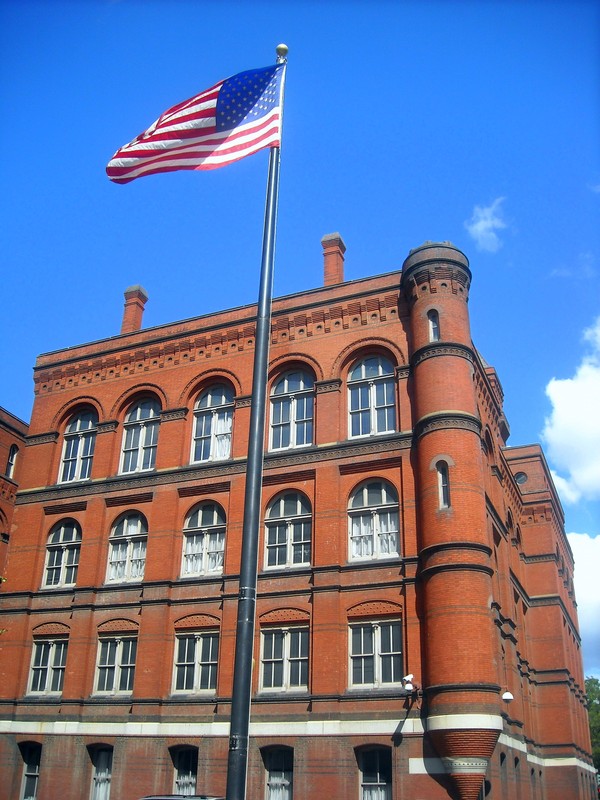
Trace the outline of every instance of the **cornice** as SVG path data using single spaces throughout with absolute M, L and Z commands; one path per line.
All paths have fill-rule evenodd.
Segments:
M 482 427 L 481 421 L 473 415 L 467 412 L 451 410 L 442 410 L 424 416 L 416 423 L 414 431 L 417 438 L 420 438 L 433 431 L 452 429 L 459 429 L 468 430 L 480 436 Z
M 440 341 L 428 343 L 413 353 L 411 360 L 411 365 L 415 367 L 427 359 L 440 356 L 454 356 L 463 358 L 473 364 L 475 359 L 472 348 L 457 342 L 445 342 Z
M 59 435 L 58 431 L 51 431 L 35 435 L 27 436 L 25 439 L 25 444 L 27 447 L 36 445 L 57 442 Z

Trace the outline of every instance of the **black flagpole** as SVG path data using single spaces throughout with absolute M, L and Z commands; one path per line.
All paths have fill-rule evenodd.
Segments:
M 279 179 L 280 147 L 272 147 L 270 153 L 263 237 L 261 272 L 257 316 L 256 341 L 254 361 L 248 455 L 242 539 L 242 545 L 234 669 L 228 760 L 226 800 L 245 800 L 248 752 L 257 579 L 258 552 L 266 407 L 266 399 L 275 240 Z M 280 44 L 277 48 L 277 63 L 285 63 L 288 47 Z

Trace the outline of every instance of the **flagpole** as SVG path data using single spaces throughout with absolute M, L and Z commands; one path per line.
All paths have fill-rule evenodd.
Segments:
M 246 483 L 245 493 L 233 685 L 231 710 L 227 778 L 226 800 L 245 800 L 246 792 L 253 654 L 257 583 L 258 551 L 264 447 L 268 363 L 271 322 L 272 291 L 280 161 L 280 147 L 272 147 L 270 151 L 263 235 L 262 257 L 257 316 Z M 286 45 L 277 45 L 277 63 L 285 63 L 288 49 Z

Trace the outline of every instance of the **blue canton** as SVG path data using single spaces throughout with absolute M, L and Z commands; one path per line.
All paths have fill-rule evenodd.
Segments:
M 282 73 L 282 66 L 278 65 L 240 73 L 224 81 L 218 96 L 216 111 L 216 130 L 220 131 L 232 129 L 242 124 L 260 119 L 280 104 L 280 88 Z

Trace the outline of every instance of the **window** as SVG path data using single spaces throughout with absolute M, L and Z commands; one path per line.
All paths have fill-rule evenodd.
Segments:
M 438 486 L 438 493 L 439 509 L 450 508 L 450 495 L 449 472 L 448 465 L 445 461 L 441 460 L 436 463 L 436 467 Z
M 348 513 L 349 517 L 350 560 L 368 560 L 389 558 L 399 556 L 399 521 L 398 496 L 394 488 L 385 481 L 371 481 L 358 487 L 351 496 Z
M 192 796 L 196 794 L 196 789 L 198 762 L 198 751 L 196 747 L 181 747 L 172 749 L 171 754 L 175 769 L 174 792 L 179 795 L 188 796 Z
M 5 473 L 7 478 L 12 480 L 14 477 L 16 462 L 19 450 L 16 444 L 12 444 L 9 451 Z
M 429 334 L 429 342 L 436 342 L 440 340 L 440 333 L 439 314 L 437 310 L 430 310 L 427 314 Z
M 184 577 L 216 573 L 221 573 L 223 568 L 224 544 L 226 525 L 225 514 L 221 506 L 213 502 L 205 502 L 194 508 L 187 516 L 183 533 L 184 539 L 182 569 L 181 573 Z
M 234 396 L 230 387 L 223 385 L 215 385 L 201 394 L 196 403 L 194 414 L 195 418 L 192 448 L 192 462 L 199 462 L 229 459 L 230 455 Z
M 133 688 L 137 642 L 136 637 L 125 637 L 103 638 L 99 639 L 98 659 L 96 683 L 96 693 L 130 693 Z
M 293 627 L 284 629 L 267 629 L 262 631 L 262 662 L 261 689 L 268 691 L 305 690 L 308 686 L 308 642 L 309 632 L 308 627 Z
M 387 748 L 372 748 L 360 750 L 357 755 L 360 773 L 361 787 L 360 800 L 391 800 L 392 778 L 392 772 L 391 751 Z
M 64 520 L 54 526 L 48 538 L 44 579 L 44 587 L 52 587 L 73 586 L 76 582 L 80 549 L 82 536 L 79 525 L 72 520 Z
M 313 433 L 314 382 L 312 377 L 303 371 L 293 371 L 285 374 L 274 384 L 271 394 L 271 449 L 275 450 L 300 447 L 312 444 Z
M 265 563 L 266 568 L 275 567 L 296 566 L 310 564 L 311 558 L 311 509 L 310 504 L 306 497 L 299 493 L 293 492 L 286 492 L 277 496 L 270 505 L 267 511 L 265 538 L 265 546 L 266 550 Z
M 154 469 L 155 464 L 159 427 L 160 404 L 154 399 L 148 398 L 134 404 L 126 416 L 121 470 L 122 474 Z
M 174 689 L 177 692 L 197 693 L 202 692 L 214 692 L 216 688 L 218 658 L 219 636 L 217 632 L 211 631 L 195 632 L 178 635 L 176 639 L 176 651 Z
M 29 692 L 39 694 L 60 694 L 63 688 L 68 642 L 65 638 L 34 640 L 33 654 L 31 666 Z
M 355 364 L 349 374 L 350 437 L 360 437 L 386 433 L 394 431 L 396 427 L 394 369 L 392 364 L 388 359 L 381 356 L 373 356 L 364 359 Z
M 98 418 L 96 411 L 91 409 L 78 412 L 71 420 L 65 430 L 60 482 L 67 482 L 83 480 L 90 478 L 92 460 L 94 451 Z
M 20 800 L 36 800 L 39 778 L 42 747 L 36 743 L 27 742 L 19 744 L 19 747 L 23 761 L 23 771 L 22 790 L 20 796 Z
M 119 582 L 142 581 L 144 574 L 147 538 L 147 523 L 144 517 L 137 513 L 129 513 L 124 515 L 118 520 L 111 533 L 110 544 L 107 582 Z
M 91 758 L 93 767 L 92 782 L 91 800 L 109 800 L 110 794 L 110 788 L 112 773 L 112 762 L 113 752 L 111 747 L 96 747 L 91 752 Z
M 266 800 L 292 800 L 293 794 L 293 749 L 285 747 L 273 747 L 264 751 L 263 755 L 266 771 Z
M 402 633 L 400 620 L 388 622 L 371 622 L 364 624 L 354 624 L 350 626 L 350 686 L 371 687 L 376 687 L 396 685 L 400 686 L 402 682 Z

